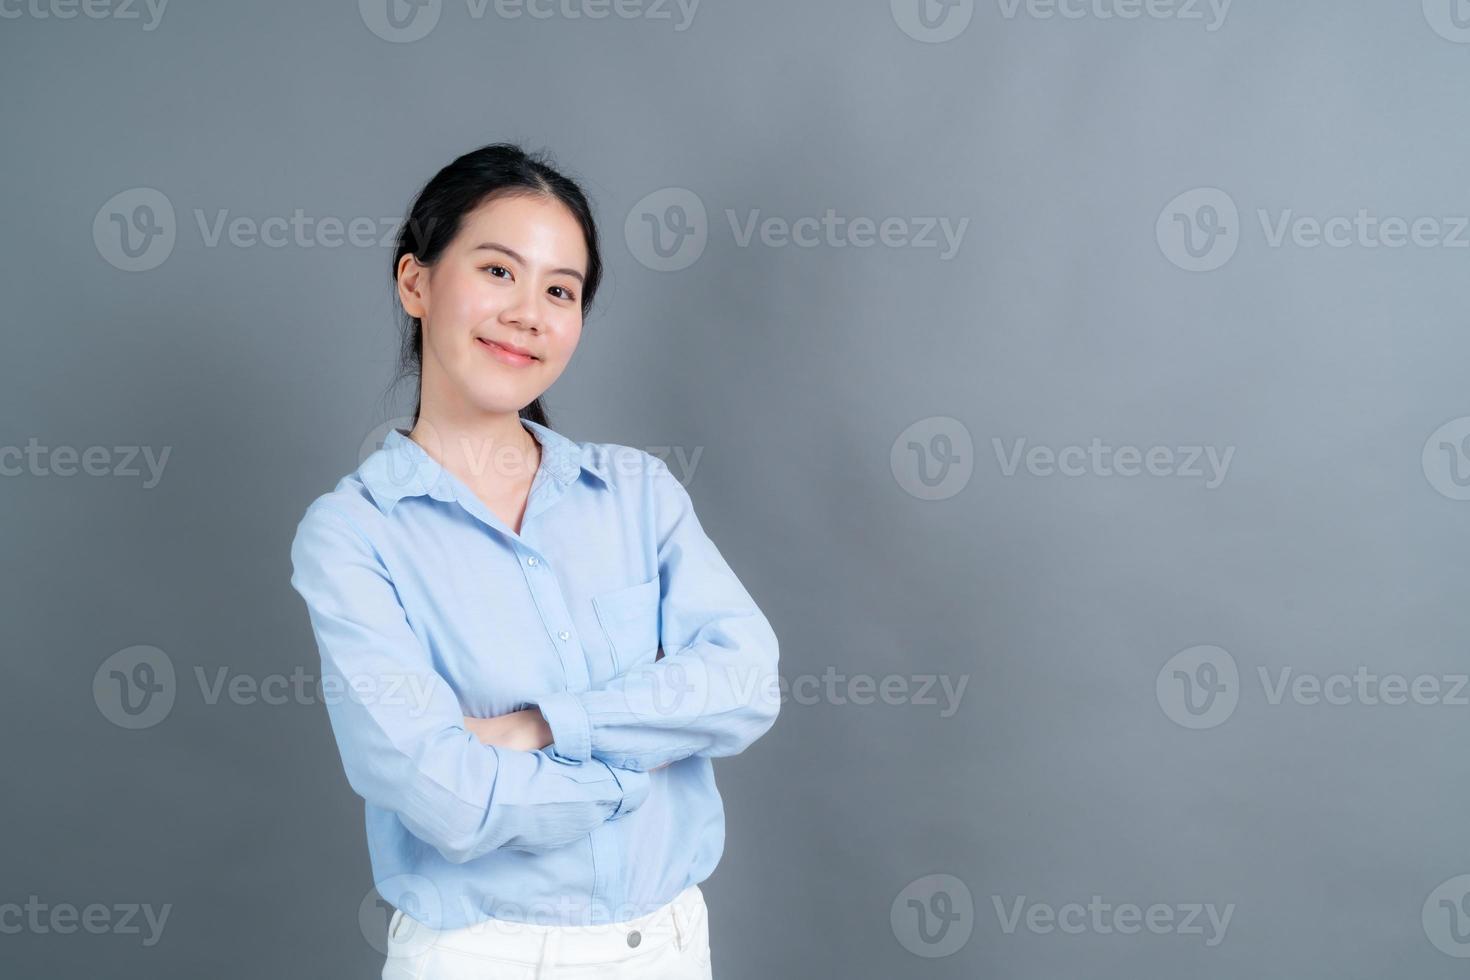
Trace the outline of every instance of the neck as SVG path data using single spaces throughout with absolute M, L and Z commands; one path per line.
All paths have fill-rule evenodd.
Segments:
M 409 436 L 421 445 L 427 453 L 469 487 L 494 487 L 514 485 L 534 477 L 540 461 L 540 445 L 534 435 L 523 425 L 518 413 L 490 413 L 479 411 L 449 412 L 428 410 L 426 405 Z

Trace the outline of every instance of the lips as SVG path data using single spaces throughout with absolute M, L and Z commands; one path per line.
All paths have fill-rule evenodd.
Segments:
M 492 340 L 485 338 L 477 338 L 478 342 L 485 345 L 493 350 L 497 348 L 530 359 L 537 360 L 541 359 L 537 355 L 526 349 L 510 343 Z

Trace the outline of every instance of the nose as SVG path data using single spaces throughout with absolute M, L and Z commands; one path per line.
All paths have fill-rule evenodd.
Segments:
M 516 324 L 537 333 L 540 328 L 540 311 L 536 292 L 528 286 L 516 289 L 506 308 L 502 311 L 501 320 L 508 324 Z

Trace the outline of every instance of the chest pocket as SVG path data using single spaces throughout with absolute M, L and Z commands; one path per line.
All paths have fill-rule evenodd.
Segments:
M 599 623 L 610 646 L 618 674 L 642 663 L 652 663 L 655 659 L 660 641 L 660 586 L 658 578 L 597 595 L 592 600 Z

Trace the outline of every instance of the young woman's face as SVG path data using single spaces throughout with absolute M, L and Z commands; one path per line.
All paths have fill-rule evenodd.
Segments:
M 566 206 L 551 198 L 518 194 L 496 198 L 467 215 L 457 236 L 431 268 L 421 267 L 411 255 L 405 255 L 399 264 L 399 291 L 405 310 L 423 323 L 423 387 L 426 405 L 430 397 L 461 409 L 515 414 L 549 388 L 566 367 L 579 341 L 582 324 L 582 290 L 588 255 L 581 225 Z

